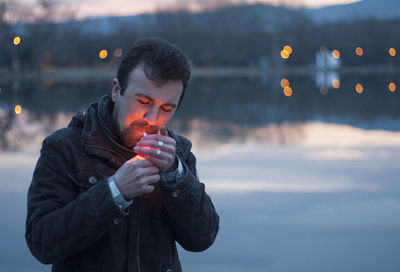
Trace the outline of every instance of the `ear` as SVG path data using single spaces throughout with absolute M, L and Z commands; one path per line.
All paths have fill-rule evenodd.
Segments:
M 111 94 L 112 100 L 115 104 L 117 102 L 119 97 L 121 94 L 120 95 L 121 88 L 119 82 L 117 78 L 114 78 L 113 83 L 112 93 Z

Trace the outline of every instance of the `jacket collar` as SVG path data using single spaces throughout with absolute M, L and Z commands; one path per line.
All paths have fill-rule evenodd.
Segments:
M 83 128 L 81 136 L 81 142 L 83 149 L 88 155 L 92 155 L 107 159 L 112 163 L 118 167 L 126 161 L 136 155 L 133 151 L 121 145 L 119 142 L 112 125 L 111 116 L 113 106 L 110 95 L 105 95 L 97 102 L 90 104 L 85 114 L 81 112 L 76 114 L 71 121 L 70 125 L 75 125 L 82 126 Z

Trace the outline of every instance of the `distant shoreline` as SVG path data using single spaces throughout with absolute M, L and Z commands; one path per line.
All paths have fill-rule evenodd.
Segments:
M 348 66 L 337 69 L 323 70 L 305 66 L 287 67 L 256 68 L 250 67 L 210 67 L 206 68 L 200 67 L 192 67 L 192 73 L 194 78 L 199 77 L 219 77 L 246 76 L 284 75 L 286 76 L 293 75 L 297 76 L 313 74 L 317 72 L 336 72 L 340 74 L 345 74 L 349 75 L 354 74 L 358 75 L 385 74 L 400 74 L 400 66 L 392 66 L 382 65 L 380 66 Z M 117 68 L 113 67 L 53 67 L 48 69 L 36 70 L 28 70 L 24 69 L 18 70 L 0 68 L 0 82 L 20 80 L 64 81 L 89 80 L 103 80 L 109 78 L 111 79 L 115 76 Z

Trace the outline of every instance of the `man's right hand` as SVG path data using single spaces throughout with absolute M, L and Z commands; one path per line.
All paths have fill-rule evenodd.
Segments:
M 154 189 L 153 183 L 160 181 L 159 168 L 155 166 L 149 161 L 145 159 L 138 160 L 136 156 L 123 164 L 117 171 L 114 175 L 114 181 L 118 189 L 126 200 L 130 200 L 136 197 L 146 193 L 151 193 Z

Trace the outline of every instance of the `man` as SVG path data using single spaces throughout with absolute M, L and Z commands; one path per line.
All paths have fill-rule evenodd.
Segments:
M 188 251 L 201 251 L 207 249 L 214 242 L 219 226 L 219 218 L 209 196 L 205 192 L 203 183 L 198 182 L 195 157 L 191 152 L 191 142 L 165 128 L 180 104 L 190 76 L 190 70 L 186 57 L 178 48 L 161 39 L 151 38 L 136 42 L 122 60 L 110 95 L 103 96 L 98 102 L 90 105 L 86 112 L 76 114 L 66 128 L 58 130 L 44 140 L 41 152 L 28 193 L 28 210 L 26 224 L 26 241 L 33 255 L 43 264 L 52 264 L 52 271 L 114 271 L 181 271 L 175 241 Z

